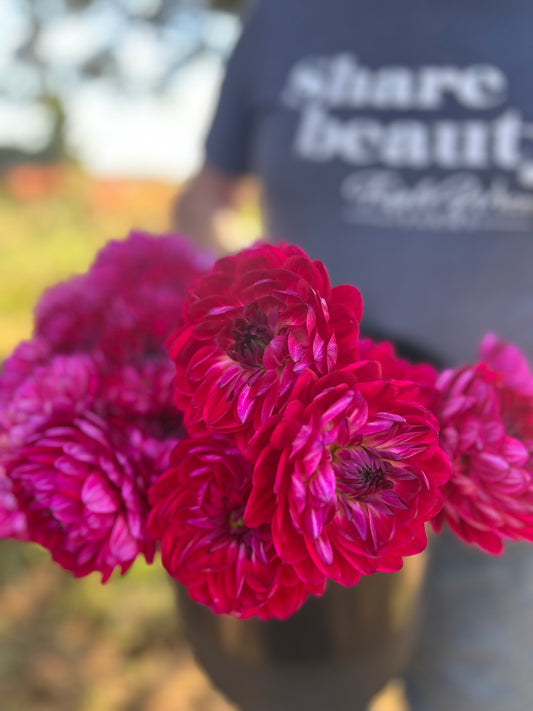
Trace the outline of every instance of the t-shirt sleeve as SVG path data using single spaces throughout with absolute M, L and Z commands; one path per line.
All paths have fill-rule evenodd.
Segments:
M 205 149 L 207 162 L 225 173 L 232 175 L 240 175 L 250 171 L 250 150 L 253 122 L 253 99 L 252 88 L 254 84 L 254 72 L 261 28 L 260 7 L 262 2 L 255 2 L 245 18 L 241 35 L 228 62 L 215 113 L 206 141 Z

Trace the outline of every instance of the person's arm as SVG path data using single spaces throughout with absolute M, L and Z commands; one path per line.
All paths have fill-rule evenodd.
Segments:
M 206 247 L 218 254 L 223 254 L 231 250 L 232 235 L 234 231 L 236 239 L 240 229 L 237 216 L 243 200 L 245 178 L 224 173 L 207 162 L 195 177 L 190 181 L 176 200 L 173 217 L 174 227 L 177 231 L 188 236 L 198 244 Z
M 229 60 L 218 103 L 206 142 L 206 161 L 202 169 L 191 181 L 178 198 L 174 211 L 174 227 L 203 245 L 222 253 L 231 249 L 227 234 L 233 229 L 239 231 L 237 212 L 242 203 L 250 175 L 253 171 L 250 158 L 254 124 L 254 86 L 257 81 L 256 72 L 258 51 L 263 32 L 263 3 L 259 0 L 250 9 L 244 23 L 242 33 Z

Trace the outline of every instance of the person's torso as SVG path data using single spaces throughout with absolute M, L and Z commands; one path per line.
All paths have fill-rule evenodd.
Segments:
M 300 243 L 312 257 L 324 260 L 335 282 L 353 282 L 364 294 L 366 324 L 440 352 L 451 362 L 474 357 L 479 338 L 487 329 L 518 342 L 533 355 L 533 8 L 527 1 L 448 2 L 367 0 L 266 0 L 253 92 L 254 127 L 251 165 L 263 182 L 269 235 Z

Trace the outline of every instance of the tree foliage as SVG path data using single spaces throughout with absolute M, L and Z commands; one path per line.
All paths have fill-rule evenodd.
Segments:
M 2 0 L 5 5 L 3 11 L 15 29 L 10 39 L 6 70 L 0 78 L 0 94 L 14 102 L 34 102 L 45 104 L 54 124 L 50 134 L 53 145 L 45 146 L 41 152 L 46 157 L 63 150 L 63 144 L 58 135 L 69 97 L 81 86 L 94 82 L 104 82 L 113 86 L 115 91 L 135 96 L 150 94 L 163 95 L 176 80 L 181 70 L 196 59 L 211 55 L 223 56 L 227 53 L 235 34 L 235 14 L 244 10 L 247 0 Z

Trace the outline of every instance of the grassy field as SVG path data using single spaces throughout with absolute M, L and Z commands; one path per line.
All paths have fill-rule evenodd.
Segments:
M 51 563 L 47 553 L 30 545 L 4 541 L 0 545 L 1 572 L 0 577 L 0 694 L 2 711 L 200 711 L 210 709 L 221 711 L 229 708 L 210 687 L 193 662 L 182 638 L 171 587 L 159 565 L 149 567 L 140 563 L 124 578 L 115 578 L 104 587 L 95 575 L 78 581 Z
M 150 568 L 139 561 L 124 579 L 116 576 L 104 587 L 95 574 L 78 581 L 51 562 L 48 553 L 32 545 L 0 540 L 0 708 L 4 711 L 231 711 L 231 707 L 211 687 L 185 645 L 170 581 L 157 563 Z M 109 239 L 124 237 L 132 227 L 154 232 L 166 232 L 175 186 L 146 182 L 94 180 L 71 166 L 38 167 L 24 165 L 7 174 L 0 189 L 0 361 L 9 354 L 18 342 L 32 334 L 32 309 L 44 288 L 87 268 L 99 248 Z M 395 686 L 373 706 L 373 711 L 391 711 L 403 708 L 400 690 Z M 257 229 L 253 204 L 244 219 L 236 244 L 243 244 Z

